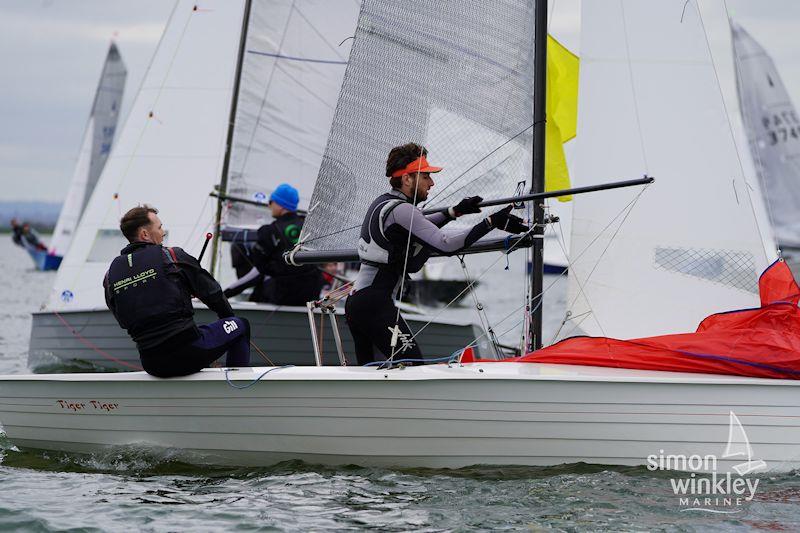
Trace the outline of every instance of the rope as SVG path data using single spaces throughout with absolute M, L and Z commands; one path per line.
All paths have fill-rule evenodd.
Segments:
M 645 174 L 649 174 L 649 170 L 641 126 L 641 122 L 638 104 L 638 99 L 636 95 L 630 51 L 630 47 L 628 39 L 627 22 L 625 16 L 624 1 L 620 0 L 619 3 L 623 21 L 623 36 L 624 36 L 630 85 L 632 95 L 634 112 L 636 120 L 637 133 L 639 141 L 645 169 Z
M 276 366 L 274 362 L 255 344 L 252 340 L 250 340 L 250 344 L 252 348 L 254 348 L 259 355 L 271 366 Z
M 256 384 L 269 373 L 273 371 L 282 369 L 291 368 L 295 365 L 285 365 L 278 367 L 273 367 L 266 370 L 260 375 L 255 379 L 243 386 L 236 385 L 230 380 L 229 373 L 229 369 L 227 368 L 224 369 L 224 373 L 227 384 L 233 388 L 240 390 L 246 389 Z
M 138 371 L 142 371 L 144 369 L 137 365 L 126 362 L 119 359 L 106 352 L 78 333 L 57 311 L 53 311 L 54 314 L 58 319 L 72 334 L 76 338 L 85 345 L 105 358 L 125 367 Z
M 737 146 L 732 124 L 721 86 L 719 76 L 710 45 L 702 15 L 698 5 L 697 10 L 707 49 L 712 66 L 720 97 L 725 113 L 726 122 L 731 140 L 734 146 L 738 164 L 743 180 L 748 187 L 747 193 L 750 204 L 752 214 L 757 227 L 759 236 L 762 234 L 758 218 L 746 178 L 743 163 Z M 768 194 L 761 194 L 765 201 L 771 226 L 774 219 L 772 207 Z M 734 52 L 734 68 L 739 79 L 741 79 L 740 62 L 736 54 Z M 757 148 L 755 158 L 759 169 L 763 168 L 760 151 Z M 744 112 L 741 112 L 743 123 L 747 126 L 747 120 Z M 727 16 L 728 11 L 727 2 L 723 0 L 723 4 Z M 768 264 L 770 262 L 765 249 L 763 254 Z M 756 148 L 759 145 L 755 143 Z M 775 233 L 770 229 L 772 234 Z
M 400 283 L 400 289 L 399 293 L 401 298 L 404 293 L 405 280 L 407 273 L 408 262 L 411 245 L 411 239 L 413 232 L 413 223 L 414 217 L 412 216 L 409 223 L 407 243 L 405 249 L 403 266 Z M 400 316 L 400 310 L 398 306 L 396 315 L 395 324 L 390 343 L 391 343 L 392 352 L 389 361 L 392 361 L 397 352 L 395 350 L 400 332 L 399 326 Z M 416 171 L 414 185 L 414 195 L 412 201 L 413 208 L 416 209 L 420 174 L 420 165 Z M 420 147 L 419 159 L 423 156 L 424 148 Z M 379 211 L 378 216 L 381 216 Z M 414 337 L 412 336 L 412 342 Z

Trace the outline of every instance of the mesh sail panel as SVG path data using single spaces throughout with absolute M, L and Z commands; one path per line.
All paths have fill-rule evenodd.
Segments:
M 355 247 L 366 209 L 373 199 L 390 188 L 385 173 L 386 158 L 391 147 L 410 142 L 423 143 L 429 150 L 428 161 L 445 169 L 434 176 L 435 182 L 426 207 L 451 205 L 463 197 L 478 194 L 486 198 L 514 194 L 519 181 L 530 181 L 530 157 L 533 86 L 533 0 L 504 0 L 485 2 L 458 0 L 423 1 L 364 0 L 352 50 L 302 238 L 305 249 L 330 250 Z M 459 225 L 472 224 L 484 214 L 459 219 Z

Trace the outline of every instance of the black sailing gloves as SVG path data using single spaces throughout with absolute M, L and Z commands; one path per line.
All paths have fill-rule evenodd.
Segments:
M 489 216 L 486 220 L 488 225 L 492 228 L 503 230 L 509 233 L 518 234 L 529 231 L 529 228 L 523 223 L 522 219 L 510 213 L 514 205 L 508 205 L 508 206 L 497 212 Z
M 462 199 L 457 205 L 449 208 L 447 213 L 454 219 L 463 215 L 482 212 L 478 204 L 482 202 L 483 198 L 479 196 L 475 196 Z

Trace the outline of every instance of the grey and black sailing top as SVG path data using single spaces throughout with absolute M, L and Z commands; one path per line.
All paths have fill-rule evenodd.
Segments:
M 394 189 L 376 198 L 369 208 L 362 225 L 358 248 L 361 265 L 354 287 L 356 291 L 369 287 L 393 290 L 403 274 L 404 259 L 406 264 L 405 273 L 418 272 L 433 252 L 443 255 L 453 255 L 477 241 L 492 229 L 485 219 L 473 227 L 460 231 L 448 232 L 440 229 L 454 218 L 446 213 L 437 213 L 426 216 L 403 192 Z

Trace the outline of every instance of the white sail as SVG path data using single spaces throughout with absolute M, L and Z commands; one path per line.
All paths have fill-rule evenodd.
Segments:
M 71 243 L 83 210 L 83 201 L 87 187 L 91 161 L 94 126 L 94 120 L 90 117 L 86 129 L 77 161 L 66 197 L 60 211 L 58 220 L 53 233 L 53 237 L 49 250 L 49 254 L 65 256 Z
M 299 189 L 302 208 L 307 208 L 322 159 L 348 59 L 361 2 L 354 0 L 278 0 L 254 2 L 251 9 L 236 117 L 227 191 L 230 195 L 264 202 L 279 183 L 287 182 Z M 256 227 L 270 220 L 269 210 L 233 202 L 224 220 L 226 227 Z
M 758 305 L 757 278 L 774 258 L 774 245 L 763 242 L 745 174 L 739 160 L 695 1 L 675 0 L 656 2 L 613 0 L 582 3 L 582 22 L 578 149 L 575 186 L 652 174 L 657 181 L 644 190 L 621 190 L 577 197 L 574 202 L 570 259 L 571 263 L 568 304 L 572 319 L 562 333 L 566 336 L 580 332 L 626 338 L 694 330 L 702 318 L 714 312 Z
M 112 146 L 119 116 L 127 72 L 116 45 L 112 42 L 108 51 L 85 132 L 78 159 L 67 194 L 58 219 L 49 251 L 50 254 L 64 256 L 68 250 L 78 223 L 104 167 Z
M 731 22 L 731 27 L 739 102 L 751 151 L 776 238 L 779 244 L 796 248 L 800 247 L 800 141 L 800 119 L 773 61 L 761 45 L 741 25 Z
M 72 245 L 60 268 L 47 308 L 51 310 L 105 308 L 101 281 L 109 263 L 126 243 L 118 228 L 119 218 L 127 209 L 142 203 L 154 204 L 161 212 L 162 219 L 169 232 L 166 244 L 185 247 L 189 252 L 198 252 L 204 239 L 204 233 L 212 227 L 216 204 L 208 195 L 220 181 L 227 134 L 243 16 L 243 0 L 208 0 L 200 5 L 193 1 L 181 0 L 176 5 L 132 108 L 84 214 Z

